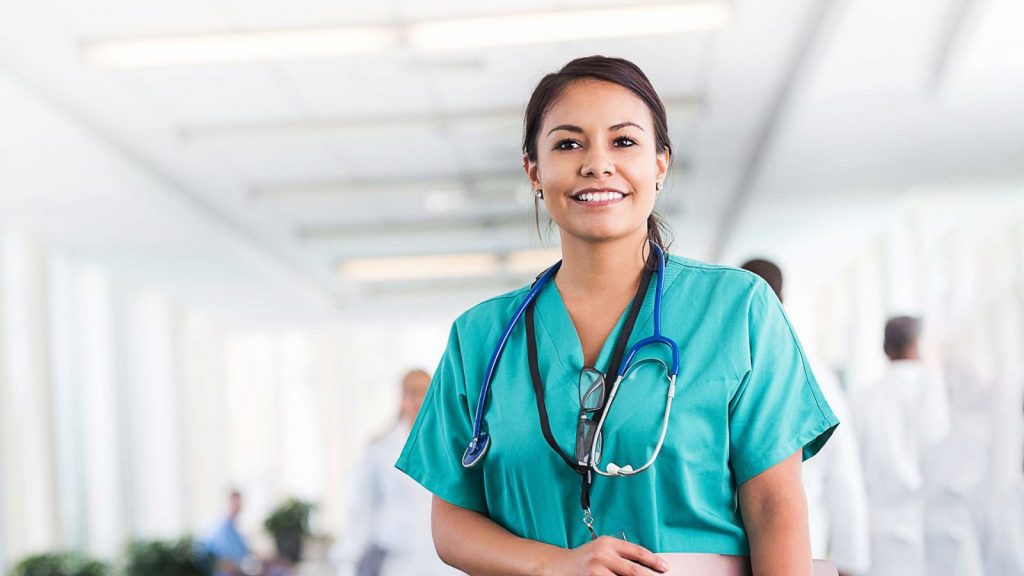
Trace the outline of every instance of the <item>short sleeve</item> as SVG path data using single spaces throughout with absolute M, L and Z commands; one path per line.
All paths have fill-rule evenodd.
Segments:
M 462 466 L 461 457 L 472 436 L 473 415 L 468 398 L 457 324 L 452 329 L 446 349 L 439 364 L 404 448 L 395 466 L 437 496 L 449 503 L 483 513 L 487 513 L 482 474 L 480 467 L 467 469 Z
M 779 463 L 799 449 L 803 449 L 803 459 L 807 460 L 819 451 L 839 423 L 821 393 L 802 349 L 780 303 L 764 282 L 759 280 L 753 290 L 746 319 L 750 359 L 750 368 L 741 381 L 729 404 L 730 461 L 735 472 L 738 485 Z

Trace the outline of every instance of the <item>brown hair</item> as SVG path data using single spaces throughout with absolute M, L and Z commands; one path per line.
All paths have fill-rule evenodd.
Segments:
M 769 286 L 781 302 L 783 299 L 783 275 L 781 270 L 778 265 L 769 260 L 757 258 L 748 261 L 741 266 L 742 269 L 749 271 L 759 276 L 766 281 Z
M 543 117 L 568 86 L 574 82 L 587 79 L 608 82 L 627 88 L 635 94 L 647 105 L 653 120 L 657 153 L 671 152 L 671 143 L 668 130 L 667 115 L 664 105 L 647 77 L 637 65 L 625 59 L 601 56 L 590 56 L 572 60 L 557 72 L 545 75 L 533 91 L 525 112 L 522 151 L 532 163 L 537 161 L 537 140 Z M 648 239 L 666 250 L 671 239 L 669 229 L 663 218 L 655 211 L 647 218 Z M 539 234 L 539 201 L 535 196 L 534 201 Z
M 907 316 L 898 316 L 889 319 L 885 325 L 883 346 L 883 350 L 890 359 L 903 359 L 913 345 L 917 343 L 921 330 L 921 320 L 915 317 Z

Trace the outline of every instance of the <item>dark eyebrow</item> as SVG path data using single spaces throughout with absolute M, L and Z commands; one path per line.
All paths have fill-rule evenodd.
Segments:
M 554 132 L 559 130 L 563 130 L 575 133 L 583 133 L 583 129 L 574 125 L 564 124 L 555 127 L 548 132 L 548 136 Z M 646 131 L 641 126 L 633 122 L 626 121 L 609 127 L 611 131 L 618 131 L 628 126 L 632 126 L 642 131 Z
M 559 130 L 565 130 L 570 132 L 579 133 L 583 133 L 582 128 L 574 125 L 563 124 L 555 127 L 549 131 L 547 135 Z
M 628 122 L 619 123 L 610 127 L 610 131 L 615 131 L 619 130 L 628 126 L 632 126 L 642 131 L 645 131 L 641 126 L 635 123 L 626 121 Z

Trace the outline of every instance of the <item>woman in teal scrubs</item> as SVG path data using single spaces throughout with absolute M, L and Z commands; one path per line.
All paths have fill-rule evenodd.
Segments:
M 694 552 L 750 555 L 755 575 L 810 575 L 811 566 L 800 464 L 820 449 L 838 422 L 823 399 L 793 331 L 772 291 L 758 277 L 745 271 L 669 256 L 665 259 L 661 331 L 678 345 L 680 367 L 663 448 L 650 468 L 634 476 L 596 477 L 588 491 L 597 539 L 581 520 L 581 479 L 543 435 L 540 396 L 552 439 L 564 454 L 574 455 L 581 401 L 579 382 L 594 370 L 615 376 L 610 363 L 620 336 L 631 344 L 651 335 L 656 284 L 644 285 L 645 269 L 658 266 L 650 244 L 662 245 L 661 222 L 652 210 L 670 165 L 671 150 L 664 107 L 642 70 L 626 60 L 592 56 L 576 60 L 540 81 L 527 108 L 524 141 L 524 170 L 561 234 L 562 264 L 553 280 L 540 291 L 531 311 L 537 373 L 530 374 L 527 321 L 517 322 L 496 368 L 484 416 L 492 445 L 478 465 L 466 469 L 461 459 L 473 432 L 475 409 L 487 364 L 504 327 L 528 292 L 529 286 L 480 303 L 457 318 L 427 397 L 397 466 L 434 493 L 433 530 L 437 549 L 444 561 L 470 574 L 647 574 L 666 570 L 654 552 Z M 602 434 L 602 460 L 637 466 L 647 461 L 657 444 L 666 403 L 666 382 L 640 374 L 625 381 L 609 410 Z M 643 355 L 670 361 L 667 346 L 644 347 Z M 628 334 L 628 313 L 635 299 L 640 309 Z

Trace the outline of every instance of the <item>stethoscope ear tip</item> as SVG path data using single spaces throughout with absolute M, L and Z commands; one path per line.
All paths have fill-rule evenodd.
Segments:
M 470 468 L 476 465 L 483 457 L 489 447 L 490 441 L 489 433 L 481 432 L 479 436 L 475 437 L 469 444 L 462 457 L 462 465 L 466 468 Z
M 613 476 L 625 476 L 633 474 L 634 470 L 631 465 L 619 466 L 614 463 L 609 463 L 606 469 L 606 474 Z

